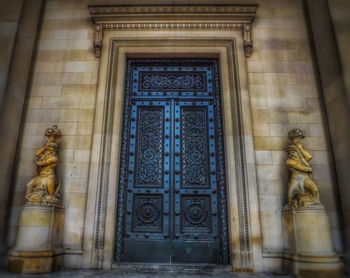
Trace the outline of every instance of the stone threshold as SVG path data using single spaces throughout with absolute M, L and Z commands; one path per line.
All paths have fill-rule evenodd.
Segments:
M 126 271 L 151 271 L 149 272 L 158 271 L 170 272 L 197 273 L 212 273 L 210 272 L 219 273 L 228 273 L 232 272 L 232 265 L 203 264 L 180 264 L 158 263 L 116 263 L 112 265 L 112 269 Z
M 272 273 L 260 273 L 222 272 L 200 273 L 193 273 L 175 272 L 177 271 L 169 272 L 162 272 L 158 273 L 149 271 L 134 271 L 112 270 L 64 270 L 52 273 L 36 275 L 37 274 L 15 274 L 0 270 L 0 277 L 3 278 L 73 278 L 71 277 L 78 278 L 146 278 L 292 278 L 292 276 L 282 274 Z

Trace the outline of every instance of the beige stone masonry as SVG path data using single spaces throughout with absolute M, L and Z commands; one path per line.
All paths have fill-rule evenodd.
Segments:
M 32 82 L 27 95 L 22 134 L 23 139 L 18 145 L 17 167 L 14 174 L 14 196 L 10 223 L 8 244 L 13 247 L 26 183 L 35 172 L 30 154 L 43 143 L 39 138 L 46 127 L 58 123 L 64 135 L 59 156 L 62 164 L 58 168 L 58 176 L 63 182 L 66 215 L 64 236 L 65 256 L 65 266 L 75 268 L 90 267 L 93 236 L 93 225 L 88 223 L 94 215 L 94 199 L 89 199 L 97 193 L 98 162 L 100 158 L 101 125 L 95 123 L 102 123 L 108 59 L 110 39 L 133 41 L 155 39 L 164 41 L 172 39 L 183 40 L 236 40 L 237 57 L 230 56 L 223 45 L 188 48 L 169 43 L 158 48 L 140 44 L 137 48 L 143 54 L 151 52 L 179 53 L 215 53 L 221 62 L 221 78 L 225 88 L 225 103 L 230 103 L 225 111 L 230 111 L 233 106 L 232 97 L 235 90 L 239 90 L 243 106 L 244 127 L 248 180 L 250 195 L 249 203 L 252 223 L 253 257 L 257 264 L 256 270 L 277 271 L 282 267 L 282 236 L 281 209 L 285 201 L 287 182 L 284 151 L 287 131 L 294 127 L 304 129 L 309 137 L 305 143 L 314 156 L 312 163 L 316 181 L 319 185 L 321 199 L 330 215 L 331 234 L 335 250 L 341 254 L 343 248 L 336 182 L 334 177 L 331 150 L 328 140 L 328 133 L 320 93 L 317 87 L 301 0 L 271 0 L 247 1 L 259 4 L 253 27 L 254 52 L 249 59 L 243 57 L 242 33 L 228 29 L 222 30 L 150 30 L 116 31 L 112 34 L 105 33 L 101 58 L 96 60 L 93 48 L 93 27 L 87 5 L 99 5 L 99 0 L 67 0 L 63 1 L 47 0 L 34 62 Z M 108 243 L 104 252 L 109 261 L 103 267 L 111 267 L 113 239 L 117 170 L 108 179 L 114 190 L 108 191 L 108 226 L 106 232 Z M 237 187 L 230 191 L 230 212 L 232 245 L 234 258 L 233 265 L 239 267 L 239 229 L 235 226 L 238 222 Z M 137 51 L 131 46 L 124 46 L 118 57 L 118 92 L 115 104 L 120 105 L 122 100 L 124 61 L 126 54 Z M 117 169 L 120 131 L 117 124 L 122 119 L 120 106 L 116 106 L 112 138 L 116 143 L 112 150 L 114 160 L 109 165 Z M 228 181 L 236 187 L 239 183 L 237 164 L 233 158 L 227 160 L 226 166 L 232 170 Z M 236 118 L 225 113 L 227 134 L 238 129 L 233 124 Z M 234 145 L 232 137 L 227 137 L 226 151 L 233 153 L 240 146 Z M 203 4 L 233 4 L 241 1 L 218 1 L 202 0 Z M 234 82 L 228 81 L 236 72 L 239 76 L 240 88 L 234 88 Z M 107 0 L 104 4 L 117 5 L 123 1 Z M 238 67 L 229 69 L 232 60 L 237 61 Z M 71 193 L 82 194 L 70 197 Z M 131 0 L 127 4 L 137 3 Z
M 63 255 L 64 251 L 62 247 L 64 219 L 64 211 L 61 206 L 37 204 L 25 204 L 22 209 L 18 225 L 19 225 L 16 243 L 14 247 L 9 253 L 9 271 L 17 273 L 35 274 L 40 273 L 48 273 L 59 269 L 63 267 Z

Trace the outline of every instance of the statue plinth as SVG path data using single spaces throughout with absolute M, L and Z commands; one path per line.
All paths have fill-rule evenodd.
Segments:
M 22 209 L 20 217 L 17 238 L 15 247 L 9 252 L 9 271 L 17 273 L 46 273 L 54 271 L 58 269 L 62 266 L 63 258 L 63 248 L 62 244 L 64 221 L 64 211 L 62 206 L 55 204 L 25 204 Z
M 322 205 L 303 208 L 285 207 L 282 212 L 283 234 L 283 244 L 284 248 L 283 257 L 283 267 L 289 272 L 298 277 L 342 277 L 343 273 L 342 264 L 334 251 L 332 242 L 330 225 L 327 213 Z

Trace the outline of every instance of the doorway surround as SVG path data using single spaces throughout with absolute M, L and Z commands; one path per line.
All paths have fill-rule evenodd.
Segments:
M 116 230 L 119 226 L 117 222 L 118 188 L 121 145 L 126 62 L 126 58 L 215 58 L 219 60 L 224 131 L 229 238 L 232 271 L 262 271 L 261 237 L 251 115 L 250 99 L 247 83 L 246 59 L 252 54 L 251 26 L 257 7 L 256 5 L 231 5 L 227 6 L 101 6 L 89 7 L 95 30 L 94 45 L 95 55 L 100 58 L 96 105 L 94 124 L 92 149 L 83 251 L 83 268 L 111 269 L 118 266 L 114 261 L 114 251 Z

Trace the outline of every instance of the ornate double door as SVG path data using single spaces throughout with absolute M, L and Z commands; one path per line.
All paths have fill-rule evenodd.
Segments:
M 118 206 L 118 222 L 116 241 L 116 262 L 188 263 L 208 263 L 223 264 L 228 263 L 229 255 L 227 223 L 223 131 L 221 115 L 221 105 L 219 84 L 218 61 L 214 59 L 149 59 L 129 59 L 127 65 L 127 69 L 123 129 Z

